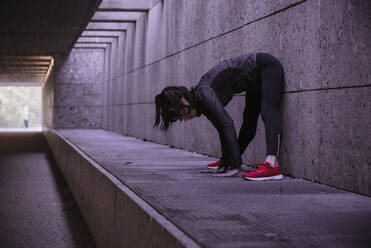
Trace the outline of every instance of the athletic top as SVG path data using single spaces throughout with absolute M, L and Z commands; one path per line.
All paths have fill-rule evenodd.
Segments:
M 201 78 L 199 82 L 196 86 L 191 88 L 192 93 L 195 101 L 197 113 L 198 117 L 202 114 L 206 116 L 212 123 L 218 132 L 222 149 L 222 155 L 220 167 L 224 167 L 227 165 L 232 168 L 240 168 L 241 164 L 241 158 L 234 124 L 232 119 L 224 108 L 232 99 L 234 94 L 249 91 L 257 90 L 258 88 L 256 53 L 251 53 L 225 60 L 221 62 L 212 68 L 205 74 Z

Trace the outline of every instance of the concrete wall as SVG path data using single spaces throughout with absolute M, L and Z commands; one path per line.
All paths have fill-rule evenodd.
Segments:
M 51 75 L 50 74 L 47 80 L 43 85 L 42 88 L 42 128 L 44 129 L 48 129 L 53 128 L 54 124 L 54 85 L 53 76 Z
M 108 115 L 106 129 L 120 133 L 216 156 L 220 154 L 218 134 L 204 117 L 188 122 L 177 123 L 165 134 L 153 129 L 154 115 L 154 95 L 169 85 L 184 85 L 188 87 L 196 84 L 202 74 L 221 60 L 251 51 L 264 51 L 273 54 L 283 63 L 286 79 L 282 107 L 284 134 L 280 158 L 282 169 L 287 174 L 366 194 L 371 194 L 371 176 L 370 119 L 371 106 L 370 101 L 371 49 L 368 45 L 371 39 L 371 4 L 367 1 L 321 0 L 241 1 L 204 0 L 174 1 L 164 0 L 157 3 L 130 28 L 126 31 L 125 58 L 108 90 L 115 101 L 109 102 L 107 107 Z M 260 120 L 257 136 L 244 155 L 244 162 L 258 162 L 264 159 L 265 153 L 264 129 Z M 234 120 L 238 132 L 241 124 L 245 96 L 241 95 L 234 98 L 227 108 Z
M 60 57 L 56 59 L 58 64 L 54 74 L 54 128 L 101 128 L 102 118 L 103 88 L 104 51 L 101 49 L 73 48 L 68 57 Z

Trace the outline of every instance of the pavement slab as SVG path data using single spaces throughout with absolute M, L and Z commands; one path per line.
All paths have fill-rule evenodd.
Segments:
M 215 161 L 215 158 L 138 139 L 102 130 L 58 130 L 58 132 L 99 164 L 195 241 L 202 247 L 352 247 L 368 247 L 371 242 L 371 198 L 369 197 L 300 179 L 285 176 L 281 181 L 254 182 L 242 180 L 241 175 L 230 178 L 218 178 L 199 172 L 206 169 L 206 164 Z

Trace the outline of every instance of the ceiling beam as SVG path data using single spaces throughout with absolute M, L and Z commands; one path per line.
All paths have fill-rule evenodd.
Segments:
M 143 12 L 112 12 L 100 11 L 96 11 L 91 21 L 98 21 L 105 22 L 109 21 L 114 22 L 134 22 L 138 20 L 143 14 Z
M 90 42 L 99 43 L 103 43 L 107 42 L 111 43 L 117 41 L 118 37 L 80 37 L 77 42 L 78 43 Z
M 42 86 L 42 84 L 39 80 L 36 82 L 25 81 L 11 82 L 0 82 L 0 86 L 27 86 L 25 87 L 32 86 Z
M 105 37 L 114 36 L 118 37 L 126 32 L 124 31 L 84 31 L 81 35 L 80 37 L 85 37 L 94 36 Z
M 101 44 L 98 43 L 94 44 L 75 44 L 74 48 L 92 48 L 90 49 L 99 48 L 104 48 L 104 49 L 109 47 L 111 45 L 107 44 Z
M 126 1 L 120 0 L 104 0 L 100 5 L 97 10 L 108 9 L 120 9 L 126 11 L 137 11 L 135 12 L 142 11 L 149 11 L 149 10 L 151 6 L 150 0 L 124 0 Z
M 50 61 L 25 61 L 21 60 L 15 61 L 16 60 L 11 60 L 9 61 L 1 61 L 0 64 L 0 69 L 4 64 L 5 66 L 10 65 L 22 65 L 20 66 L 29 65 L 49 65 L 50 63 Z
M 50 56 L 22 56 L 4 55 L 0 55 L 0 61 L 5 61 L 3 60 L 10 61 L 50 61 L 54 58 Z
M 49 67 L 49 65 L 19 65 L 15 64 L 11 65 L 2 64 L 4 65 L 0 65 L 0 69 L 4 70 L 7 69 L 17 69 L 21 68 L 34 69 L 42 69 L 47 70 Z
M 117 31 L 125 31 L 133 25 L 132 23 L 124 23 L 106 22 L 92 22 L 88 24 L 85 30 L 89 30 L 90 31 L 94 30 Z

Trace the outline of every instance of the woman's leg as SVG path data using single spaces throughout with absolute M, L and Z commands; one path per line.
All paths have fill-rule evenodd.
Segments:
M 279 60 L 268 54 L 258 54 L 257 57 L 258 71 L 261 82 L 261 97 L 260 101 L 261 105 L 261 113 L 265 128 L 267 151 L 267 156 L 262 166 L 255 170 L 254 171 L 243 174 L 243 178 L 247 180 L 256 180 L 260 181 L 269 180 L 279 180 L 283 179 L 283 176 L 278 165 L 277 157 L 280 133 L 282 133 L 282 128 L 279 113 L 283 80 L 283 70 Z
M 280 135 L 282 134 L 282 129 L 281 120 L 279 115 L 280 105 L 282 90 L 284 75 L 283 69 L 281 63 L 277 59 L 272 56 L 268 54 L 260 54 L 258 61 L 260 66 L 260 75 L 262 84 L 261 87 L 261 113 L 262 117 L 265 127 L 266 141 L 267 147 L 267 155 L 277 156 Z
M 245 102 L 245 106 L 243 114 L 243 122 L 240 131 L 239 130 L 238 141 L 240 150 L 240 154 L 242 155 L 246 149 L 248 145 L 252 140 L 255 136 L 257 127 L 257 123 L 260 112 L 260 96 L 259 92 L 247 92 L 246 95 Z

